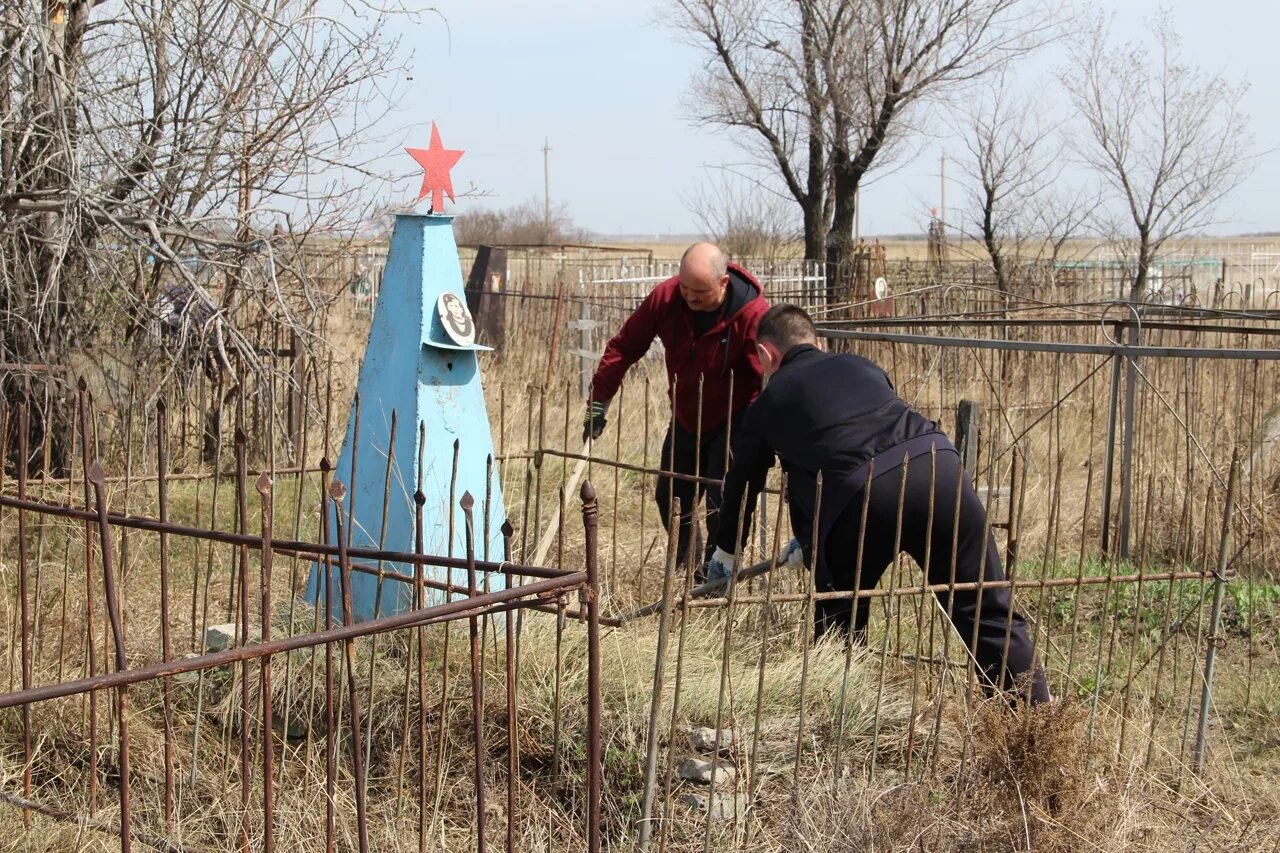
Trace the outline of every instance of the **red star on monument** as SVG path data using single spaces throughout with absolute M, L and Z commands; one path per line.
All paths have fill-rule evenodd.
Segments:
M 464 150 L 444 149 L 437 127 L 433 121 L 429 147 L 425 149 L 406 148 L 406 150 L 425 170 L 418 201 L 430 194 L 432 198 L 432 213 L 442 213 L 444 208 L 442 193 L 448 196 L 450 201 L 454 201 L 454 197 L 450 171 L 463 155 Z

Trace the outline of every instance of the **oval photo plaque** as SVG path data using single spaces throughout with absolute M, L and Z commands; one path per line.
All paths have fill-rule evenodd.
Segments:
M 452 342 L 459 346 L 469 347 L 475 343 L 476 326 L 465 302 L 452 292 L 443 292 L 437 300 L 437 311 L 443 328 Z

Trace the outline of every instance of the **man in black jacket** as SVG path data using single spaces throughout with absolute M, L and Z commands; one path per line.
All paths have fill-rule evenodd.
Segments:
M 796 536 L 782 558 L 814 566 L 817 591 L 872 589 L 900 551 L 906 551 L 925 571 L 931 585 L 1005 581 L 995 540 L 986 524 L 985 510 L 950 441 L 935 423 L 917 414 L 897 395 L 885 371 L 863 357 L 825 353 L 818 348 L 815 328 L 808 314 L 792 304 L 772 307 L 759 322 L 757 344 L 767 385 L 748 410 L 732 442 L 732 463 L 725 480 L 722 520 L 707 571 L 712 578 L 730 573 L 741 534 L 734 529 L 743 499 L 750 510 L 777 455 L 786 473 L 792 526 Z M 1016 689 L 1036 703 L 1051 699 L 1042 670 L 1036 666 L 1024 619 L 1012 610 L 1008 588 L 977 588 L 939 591 L 937 598 L 982 670 L 987 688 Z M 859 640 L 865 635 L 870 599 L 820 599 L 815 606 L 815 631 L 852 631 Z M 817 552 L 809 554 L 816 524 Z M 823 478 L 818 506 L 819 471 Z

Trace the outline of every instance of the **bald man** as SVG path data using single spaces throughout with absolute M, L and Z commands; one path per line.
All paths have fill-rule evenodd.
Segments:
M 672 418 L 662 447 L 662 469 L 684 477 L 659 477 L 655 498 L 664 525 L 669 523 L 673 498 L 680 499 L 679 556 L 681 566 L 691 559 L 700 567 L 706 562 L 701 542 L 692 542 L 692 515 L 701 496 L 705 495 L 707 540 L 715 541 L 729 436 L 740 415 L 761 391 L 762 370 L 756 349 L 755 331 L 760 318 L 769 306 L 759 282 L 744 269 L 729 262 L 718 246 L 703 242 L 690 246 L 683 255 L 678 274 L 655 287 L 609 342 L 594 376 L 584 424 L 583 440 L 599 438 L 606 426 L 606 414 L 628 368 L 646 353 L 656 337 L 664 345 Z

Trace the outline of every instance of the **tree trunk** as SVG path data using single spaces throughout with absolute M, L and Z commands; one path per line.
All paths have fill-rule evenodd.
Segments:
M 831 226 L 826 239 L 825 251 L 828 270 L 828 282 L 827 299 L 829 306 L 849 299 L 854 278 L 853 256 L 855 247 L 853 234 L 856 211 L 857 178 L 851 175 L 837 173 L 833 183 L 833 212 Z
M 1130 302 L 1139 303 L 1142 299 L 1149 273 L 1149 266 L 1152 259 L 1152 253 L 1149 239 L 1146 234 L 1140 234 L 1137 256 L 1137 263 L 1130 295 Z
M 826 231 L 823 213 L 821 205 L 803 205 L 804 253 L 805 260 L 812 261 L 823 261 L 825 253 L 825 241 Z

